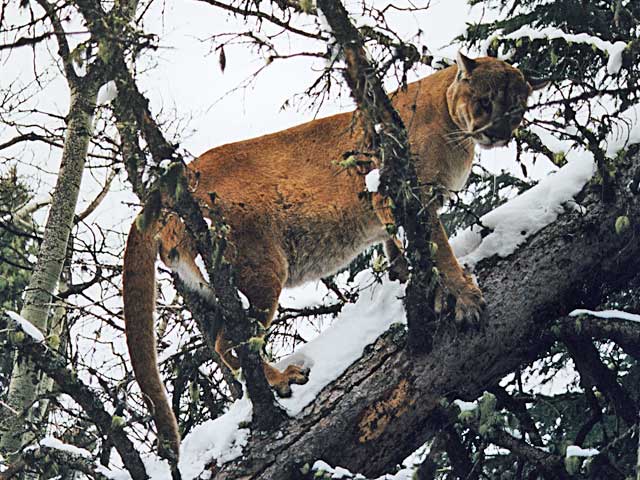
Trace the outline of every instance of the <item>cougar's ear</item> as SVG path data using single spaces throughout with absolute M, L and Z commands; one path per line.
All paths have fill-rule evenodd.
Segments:
M 532 91 L 536 91 L 544 88 L 549 85 L 550 81 L 551 80 L 532 77 L 526 77 L 526 79 L 528 83 L 532 90 Z
M 474 60 L 467 57 L 458 50 L 456 62 L 457 60 L 458 74 L 457 79 L 460 80 L 464 78 L 468 78 L 471 74 L 473 70 L 477 67 L 477 62 Z

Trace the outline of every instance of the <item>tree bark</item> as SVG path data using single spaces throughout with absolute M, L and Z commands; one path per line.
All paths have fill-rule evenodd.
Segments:
M 405 349 L 406 335 L 404 328 L 395 328 L 385 334 L 339 378 L 323 390 L 301 415 L 286 422 L 277 436 L 252 436 L 242 457 L 223 466 L 214 478 L 286 479 L 299 477 L 298 469 L 319 459 L 374 477 L 388 471 L 438 431 L 442 421 L 436 413 L 442 401 L 458 398 L 475 399 L 514 369 L 533 360 L 549 346 L 553 337 L 547 331 L 554 320 L 579 307 L 597 306 L 603 285 L 622 286 L 640 267 L 640 243 L 635 240 L 639 232 L 640 204 L 637 175 L 640 156 L 637 152 L 619 165 L 615 201 L 603 203 L 596 188 L 588 185 L 577 198 L 587 211 L 583 214 L 570 210 L 530 239 L 508 258 L 489 258 L 479 264 L 475 272 L 489 305 L 481 330 L 458 331 L 452 325 L 440 324 L 434 334 L 433 350 L 429 354 L 415 355 Z M 617 215 L 629 215 L 633 228 L 621 235 L 616 233 L 614 226 Z
M 37 262 L 26 291 L 21 316 L 46 334 L 48 326 L 48 318 L 53 296 L 55 292 L 65 259 L 83 172 L 93 128 L 92 120 L 96 102 L 98 87 L 92 84 L 84 84 L 83 88 L 72 88 L 65 140 L 60 168 Z M 40 379 L 31 362 L 15 360 L 7 402 L 17 412 L 29 407 L 36 400 L 37 388 Z M 0 426 L 0 451 L 9 452 L 16 452 L 23 443 L 24 417 L 4 414 L 4 420 Z

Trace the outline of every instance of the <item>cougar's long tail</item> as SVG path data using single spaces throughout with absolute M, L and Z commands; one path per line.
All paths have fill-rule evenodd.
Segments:
M 135 376 L 147 403 L 153 414 L 159 437 L 159 451 L 162 456 L 171 456 L 177 459 L 179 453 L 180 437 L 176 419 L 168 400 L 166 391 L 158 369 L 154 319 L 156 283 L 155 278 L 155 263 L 158 249 L 155 234 L 156 228 L 150 226 L 142 232 L 134 222 L 130 230 L 124 255 L 123 278 L 123 293 L 126 336 L 129 352 Z

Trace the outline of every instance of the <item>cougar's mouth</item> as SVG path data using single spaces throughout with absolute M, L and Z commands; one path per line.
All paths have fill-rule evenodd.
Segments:
M 491 149 L 506 146 L 512 138 L 510 136 L 508 139 L 500 138 L 493 138 L 484 133 L 480 133 L 475 135 L 471 135 L 476 145 L 477 145 L 482 149 Z

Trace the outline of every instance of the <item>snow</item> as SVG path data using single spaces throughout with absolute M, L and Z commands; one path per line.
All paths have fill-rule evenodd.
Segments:
M 333 467 L 321 460 L 317 460 L 312 467 L 312 471 L 318 472 L 322 471 L 326 474 L 331 475 L 330 479 L 353 479 L 355 480 L 367 478 L 360 474 L 355 474 L 344 468 L 338 466 Z M 377 478 L 376 480 L 413 480 L 415 473 L 415 468 L 404 468 L 393 474 L 386 474 Z
M 115 81 L 112 80 L 102 85 L 98 92 L 97 101 L 97 105 L 104 105 L 109 103 L 116 98 L 118 92 L 117 87 Z
M 168 480 L 172 478 L 170 468 L 167 461 L 161 460 L 153 455 L 150 454 L 146 455 L 140 455 L 149 478 L 153 480 Z M 128 472 L 123 469 L 121 470 L 115 470 L 107 468 L 100 464 L 96 464 L 95 468 L 96 472 L 100 473 L 110 480 L 131 480 L 131 477 Z
M 40 343 L 44 342 L 45 338 L 41 331 L 31 323 L 27 320 L 17 313 L 12 311 L 5 311 L 6 315 L 18 325 L 23 332 L 31 337 L 35 341 Z
M 158 165 L 159 168 L 165 171 L 167 171 L 173 162 L 173 160 L 169 158 L 164 158 L 166 159 L 161 160 L 159 164 Z
M 240 423 L 251 421 L 252 406 L 245 392 L 243 398 L 235 402 L 225 414 L 215 419 L 206 422 L 194 428 L 190 434 L 182 440 L 179 466 L 183 480 L 197 478 L 202 472 L 205 466 L 215 458 L 220 465 L 234 459 L 242 454 L 242 449 L 248 440 L 250 432 L 248 428 L 240 428 Z
M 339 466 L 333 467 L 321 460 L 317 460 L 313 465 L 312 470 L 317 472 L 322 471 L 326 472 L 327 474 L 331 474 L 331 479 L 361 478 L 363 479 L 366 478 L 360 475 L 355 476 L 348 470 Z
M 619 319 L 640 322 L 640 314 L 635 314 L 617 310 L 611 310 L 595 311 L 584 309 L 577 309 L 568 314 L 572 317 L 576 317 L 582 315 L 589 315 L 600 318 L 609 319 Z
M 380 181 L 380 169 L 372 169 L 365 177 L 365 182 L 367 191 L 372 192 L 377 192 L 379 187 Z
M 279 400 L 290 415 L 297 415 L 312 401 L 323 388 L 340 375 L 361 356 L 366 346 L 372 343 L 394 323 L 407 321 L 401 299 L 404 294 L 404 285 L 384 279 L 382 285 L 375 284 L 375 278 L 372 272 L 368 270 L 357 274 L 355 282 L 362 289 L 357 303 L 345 305 L 338 317 L 320 336 L 297 349 L 293 354 L 278 363 L 277 367 L 283 369 L 290 364 L 296 364 L 310 368 L 309 382 L 304 385 L 292 385 L 293 394 L 291 398 Z
M 467 411 L 471 411 L 475 410 L 478 406 L 477 402 L 472 402 L 464 401 L 459 399 L 455 399 L 453 403 L 463 412 Z
M 594 448 L 589 448 L 585 449 L 575 445 L 568 445 L 566 451 L 566 458 L 573 457 L 590 457 L 600 454 L 599 450 Z
M 539 39 L 563 39 L 567 42 L 584 43 L 592 45 L 602 51 L 607 52 L 609 57 L 607 67 L 607 74 L 614 75 L 620 72 L 622 64 L 622 53 L 627 45 L 625 42 L 620 41 L 613 43 L 603 40 L 601 38 L 584 33 L 576 34 L 569 34 L 556 27 L 548 27 L 541 29 L 535 29 L 529 26 L 523 26 L 517 30 L 506 35 L 502 36 L 501 31 L 497 31 L 483 43 L 483 49 L 486 53 L 487 48 L 494 40 L 499 38 L 512 40 L 516 40 L 520 38 Z
M 246 310 L 250 308 L 250 302 L 248 298 L 239 290 L 238 291 L 238 295 L 241 301 L 242 307 Z
M 593 175 L 595 168 L 592 154 L 584 152 L 576 159 L 569 162 L 555 173 L 542 180 L 539 184 L 485 215 L 481 219 L 482 224 L 493 231 L 483 239 L 477 224 L 456 234 L 450 241 L 452 247 L 460 262 L 472 268 L 481 260 L 495 255 L 505 257 L 513 253 L 526 239 L 554 221 L 565 209 L 564 204 L 571 201 Z
M 67 444 L 56 438 L 49 436 L 40 440 L 39 445 L 49 448 L 65 452 L 73 455 L 78 456 L 85 458 L 91 458 L 92 454 L 88 450 L 84 449 L 71 445 Z

